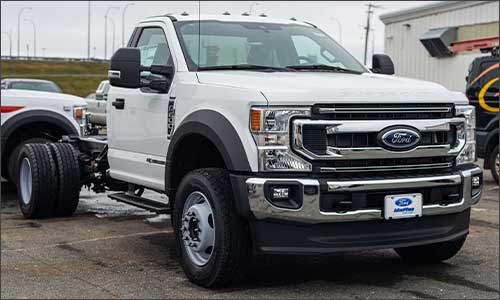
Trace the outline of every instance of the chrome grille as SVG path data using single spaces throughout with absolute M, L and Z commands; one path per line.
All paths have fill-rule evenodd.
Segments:
M 464 146 L 465 140 L 457 134 L 457 128 L 464 125 L 464 118 L 453 117 L 453 105 L 446 105 L 423 104 L 419 106 L 412 106 L 402 111 L 401 105 L 372 105 L 368 107 L 363 107 L 364 112 L 359 111 L 362 107 L 354 107 L 345 105 L 325 106 L 316 106 L 310 119 L 297 119 L 293 121 L 292 144 L 293 150 L 313 163 L 313 169 L 322 172 L 350 173 L 359 172 L 381 172 L 435 169 L 444 169 L 452 167 L 456 156 Z M 419 144 L 413 149 L 401 151 L 391 151 L 379 141 L 379 133 L 389 128 L 406 127 L 417 129 L 421 136 Z M 434 114 L 436 118 L 395 119 L 377 119 L 382 115 L 387 113 L 392 108 L 391 116 L 402 113 L 413 113 L 418 110 L 417 114 Z M 331 119 L 332 113 L 336 116 L 339 111 L 349 114 L 357 114 L 357 117 L 345 120 Z M 365 120 L 358 117 L 367 114 L 371 115 L 374 119 Z M 322 114 L 323 119 L 318 119 L 318 114 Z

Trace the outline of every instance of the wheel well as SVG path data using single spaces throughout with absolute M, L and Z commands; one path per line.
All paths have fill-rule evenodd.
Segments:
M 227 169 L 222 156 L 216 146 L 209 139 L 202 135 L 198 134 L 191 134 L 182 138 L 182 140 L 177 143 L 171 162 L 171 167 L 167 175 L 170 182 L 167 192 L 172 206 L 175 195 L 175 191 L 179 185 L 183 177 L 190 171 L 201 168 L 218 168 Z
M 56 124 L 48 122 L 41 121 L 39 122 L 33 122 L 21 125 L 10 133 L 5 142 L 2 155 L 2 176 L 7 176 L 6 172 L 9 158 L 12 152 L 21 142 L 31 138 L 46 138 L 53 141 L 56 141 L 60 139 L 62 135 L 71 134 L 71 132 L 67 132 L 64 128 Z

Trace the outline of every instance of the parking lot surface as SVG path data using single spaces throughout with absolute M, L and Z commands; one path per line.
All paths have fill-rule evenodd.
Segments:
M 486 171 L 484 193 L 481 202 L 473 208 L 470 233 L 463 249 L 458 255 L 444 263 L 429 266 L 405 264 L 392 250 L 368 251 L 338 254 L 326 257 L 262 257 L 247 281 L 234 286 L 216 290 L 207 290 L 191 284 L 184 276 L 175 251 L 173 233 L 168 216 L 157 216 L 144 211 L 108 200 L 106 196 L 83 190 L 77 214 L 73 217 L 42 220 L 25 220 L 17 207 L 17 197 L 12 185 L 2 182 L 1 221 L 1 298 L 246 298 L 462 298 L 499 298 L 499 189 Z

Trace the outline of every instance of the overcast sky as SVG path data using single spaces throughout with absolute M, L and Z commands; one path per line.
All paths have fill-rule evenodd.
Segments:
M 87 1 L 1 1 L 1 55 L 9 55 L 9 38 L 4 32 L 11 32 L 13 55 L 17 55 L 17 27 L 18 13 L 22 7 L 31 7 L 31 10 L 26 10 L 22 13 L 20 25 L 21 56 L 27 55 L 26 45 L 29 44 L 29 55 L 33 56 L 33 25 L 24 19 L 32 20 L 36 24 L 37 45 L 37 56 L 78 57 L 87 57 Z M 284 18 L 295 17 L 300 20 L 312 22 L 339 41 L 339 26 L 331 19 L 336 18 L 342 25 L 342 45 L 360 60 L 363 56 L 364 27 L 366 22 L 367 1 L 324 1 L 320 2 L 300 1 L 259 1 L 257 5 L 253 5 L 252 14 L 266 13 L 269 17 Z M 109 15 L 115 22 L 115 50 L 122 45 L 122 9 L 126 3 L 135 3 L 126 10 L 125 25 L 125 40 L 127 40 L 135 24 L 143 18 L 154 15 L 187 12 L 191 14 L 197 14 L 199 2 L 193 1 L 91 1 L 91 56 L 100 58 L 104 57 L 104 15 L 108 7 L 119 7 L 115 9 L 111 9 Z M 383 53 L 383 34 L 384 26 L 377 16 L 383 13 L 423 5 L 433 1 L 373 1 L 372 3 L 382 6 L 375 11 L 372 23 L 374 30 L 374 39 L 369 41 L 369 54 L 374 47 L 376 53 Z M 220 14 L 227 11 L 237 15 L 249 10 L 253 1 L 201 1 L 201 10 L 203 14 Z M 111 50 L 113 25 L 108 23 L 108 54 Z

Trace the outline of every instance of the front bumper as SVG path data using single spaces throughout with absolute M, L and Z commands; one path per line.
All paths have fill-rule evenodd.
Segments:
M 240 215 L 248 220 L 252 232 L 254 248 L 257 252 L 275 254 L 316 254 L 358 250 L 394 248 L 415 246 L 450 241 L 466 236 L 469 231 L 470 207 L 481 199 L 481 186 L 473 189 L 472 180 L 473 176 L 479 176 L 482 185 L 482 170 L 478 167 L 474 166 L 451 174 L 422 177 L 392 179 L 343 181 L 326 178 L 290 178 L 291 174 L 277 178 L 262 177 L 232 174 L 231 179 L 236 199 L 236 207 Z M 460 191 L 460 195 L 454 203 L 423 205 L 422 217 L 406 219 L 384 220 L 383 209 L 363 209 L 341 213 L 323 212 L 320 204 L 322 195 L 334 192 L 357 194 L 375 192 L 385 194 L 396 190 L 411 193 L 425 191 L 432 191 L 452 189 Z M 302 192 L 302 204 L 300 208 L 294 209 L 281 208 L 274 205 L 267 199 L 266 185 L 275 183 L 282 182 L 288 184 L 297 184 L 302 188 L 296 189 Z M 435 194 L 428 192 L 427 196 Z
M 419 192 L 419 189 L 452 186 L 460 186 L 461 192 L 461 199 L 457 202 L 444 205 L 439 204 L 423 205 L 422 212 L 423 217 L 436 215 L 453 214 L 463 212 L 479 201 L 481 196 L 481 188 L 472 189 L 472 177 L 483 174 L 479 167 L 474 167 L 470 169 L 458 171 L 454 174 L 425 177 L 370 180 L 345 181 L 333 180 L 323 180 L 307 178 L 300 179 L 280 178 L 266 178 L 250 177 L 245 180 L 248 206 L 252 216 L 258 220 L 279 220 L 310 224 L 361 221 L 383 220 L 383 209 L 364 209 L 342 212 L 325 212 L 320 210 L 320 199 L 322 193 L 335 192 L 344 192 L 351 193 L 374 191 L 406 190 L 410 193 Z M 302 205 L 296 209 L 278 207 L 272 204 L 266 196 L 265 187 L 268 182 L 276 183 L 282 182 L 298 184 L 302 193 Z

